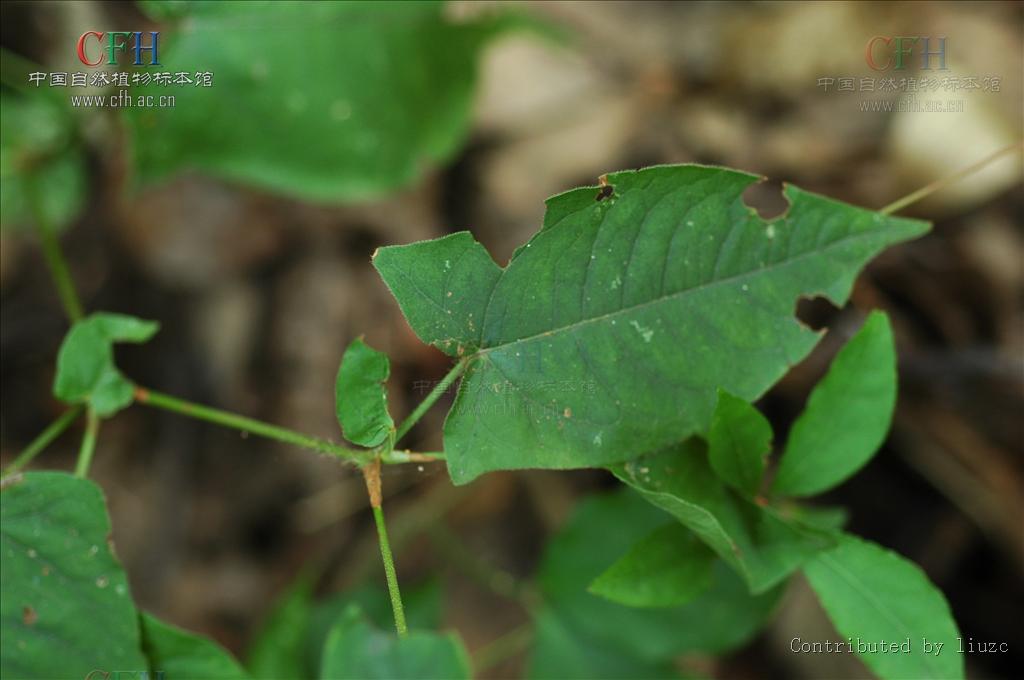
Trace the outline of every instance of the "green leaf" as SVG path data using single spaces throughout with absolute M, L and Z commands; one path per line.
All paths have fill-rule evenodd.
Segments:
M 465 234 L 422 244 L 380 249 L 374 263 L 420 338 L 455 354 L 459 346 L 472 357 L 443 431 L 450 477 L 460 485 L 489 470 L 592 467 L 620 462 L 708 430 L 719 387 L 747 401 L 755 400 L 816 345 L 820 335 L 798 324 L 793 314 L 799 296 L 823 295 L 842 305 L 860 268 L 883 248 L 926 232 L 927 223 L 885 216 L 789 187 L 784 191 L 791 205 L 786 215 L 767 223 L 743 204 L 742 193 L 757 177 L 728 169 L 683 165 L 609 174 L 613 196 L 597 202 L 598 187 L 576 189 L 549 199 L 543 228 L 496 275 L 482 247 Z
M 143 343 L 150 339 L 160 327 L 156 322 L 144 321 L 130 316 L 106 313 L 96 313 L 74 324 L 59 349 L 54 387 L 54 395 L 68 403 L 85 403 L 100 416 L 110 416 L 130 404 L 133 399 L 133 385 L 114 367 L 113 344 L 119 342 Z
M 826 376 L 816 385 L 803 412 L 792 427 L 773 485 L 773 492 L 780 495 L 805 496 L 822 492 L 844 481 L 867 463 L 884 441 L 890 425 L 895 404 L 897 385 L 894 341 L 888 318 L 884 313 L 876 311 L 871 313 L 862 328 L 835 357 Z
M 651 662 L 622 652 L 585 633 L 561 619 L 549 609 L 542 609 L 534 617 L 534 635 L 526 676 L 531 680 L 621 680 L 625 678 L 641 678 L 648 680 L 679 677 L 669 661 Z
M 626 488 L 617 493 L 590 497 L 580 503 L 565 526 L 548 544 L 538 575 L 538 582 L 548 611 L 584 642 L 593 640 L 609 653 L 646 664 L 660 664 L 686 652 L 720 653 L 741 645 L 754 634 L 770 614 L 783 590 L 779 588 L 751 597 L 746 586 L 728 566 L 716 560 L 708 589 L 685 605 L 659 608 L 632 608 L 615 603 L 586 591 L 587 584 L 602 573 L 633 545 L 638 538 L 674 520 Z M 577 674 L 584 675 L 587 668 L 581 667 Z
M 735 495 L 715 475 L 708 462 L 705 445 L 700 440 L 691 439 L 684 443 L 612 468 L 618 478 L 641 493 L 645 499 L 675 516 L 743 576 L 752 592 L 763 592 L 780 582 L 812 555 L 834 544 L 830 532 L 785 521 L 769 508 L 765 508 Z
M 251 644 L 246 656 L 246 667 L 254 678 L 268 680 L 304 680 L 311 676 L 306 666 L 306 638 L 313 609 L 312 596 L 313 586 L 312 579 L 303 574 L 294 583 L 276 603 Z
M 441 634 L 413 631 L 403 638 L 375 629 L 368 624 L 357 606 L 352 606 L 334 626 L 328 636 L 324 649 L 320 677 L 332 680 L 418 680 L 423 678 L 468 679 L 470 675 L 469 657 L 458 637 L 453 634 Z
M 481 345 L 484 319 L 489 299 L 502 271 L 469 232 L 460 232 L 442 238 L 418 242 L 403 246 L 391 246 L 378 249 L 373 256 L 373 263 L 399 304 L 405 317 L 419 338 L 452 356 L 458 356 L 478 350 Z
M 391 605 L 387 593 L 377 585 L 363 585 L 317 602 L 312 601 L 312 580 L 305 573 L 280 598 L 255 637 L 248 651 L 246 665 L 253 677 L 268 680 L 293 680 L 319 676 L 324 644 L 331 629 L 353 603 L 358 605 L 372 623 L 383 629 L 393 625 Z M 439 625 L 441 618 L 441 590 L 438 582 L 431 580 L 402 589 L 408 625 L 412 628 L 432 629 Z
M 394 430 L 394 423 L 388 412 L 385 385 L 390 369 L 388 357 L 365 344 L 361 338 L 357 338 L 346 349 L 336 378 L 336 414 L 345 436 L 350 442 L 367 447 L 373 447 L 383 443 Z
M 84 203 L 87 188 L 84 156 L 75 138 L 74 122 L 67 109 L 58 102 L 40 93 L 20 94 L 4 89 L 0 96 L 3 115 L 0 119 L 0 181 L 4 185 L 0 197 L 0 222 L 6 227 L 22 226 L 35 221 L 31 201 L 38 200 L 40 209 L 50 227 L 59 230 L 79 213 Z
M 708 453 L 710 465 L 721 480 L 746 496 L 754 496 L 758 493 L 764 472 L 766 457 L 771 448 L 772 430 L 769 423 L 754 406 L 720 389 L 718 396 L 718 401 L 712 418 L 708 436 Z
M 127 579 L 108 543 L 111 528 L 101 491 L 93 482 L 57 472 L 32 472 L 5 479 L 0 496 L 0 554 L 3 564 L 0 576 L 0 675 L 6 678 L 83 678 L 96 669 L 144 672 L 149 667 L 140 650 L 138 618 L 129 593 Z
M 964 656 L 958 652 L 959 632 L 944 596 L 915 564 L 877 545 L 846 534 L 837 547 L 816 557 L 804 566 L 804 573 L 836 628 L 844 638 L 853 638 L 853 642 L 901 644 L 909 640 L 909 653 L 876 650 L 858 654 L 868 667 L 883 678 L 964 678 Z M 924 651 L 924 641 L 942 645 L 938 654 Z
M 306 636 L 307 661 L 309 665 L 311 677 L 319 677 L 322 652 L 328 635 L 335 624 L 353 604 L 358 605 L 370 623 L 381 629 L 390 630 L 394 625 L 390 600 L 385 590 L 375 585 L 365 585 L 337 595 L 315 605 L 309 623 L 309 631 Z M 430 580 L 410 587 L 403 583 L 402 594 L 407 622 L 410 629 L 432 630 L 441 625 L 441 589 L 438 580 Z
M 710 583 L 714 554 L 690 531 L 680 524 L 672 523 L 656 529 L 642 539 L 591 583 L 588 591 L 618 603 L 634 607 L 664 607 L 684 604 L 705 590 Z
M 249 677 L 238 663 L 226 650 L 211 640 L 168 624 L 143 612 L 140 616 L 142 631 L 143 648 L 150 662 L 149 668 L 166 680 L 188 680 L 204 678 L 220 680 L 243 680 Z
M 191 168 L 309 199 L 329 201 L 361 199 L 382 194 L 415 180 L 428 165 L 448 159 L 463 141 L 469 125 L 479 55 L 485 44 L 508 24 L 502 17 L 458 22 L 448 18 L 441 3 L 363 2 L 282 3 L 219 2 L 192 4 L 189 18 L 160 35 L 160 60 L 170 71 L 212 72 L 212 86 L 151 86 L 131 89 L 133 96 L 175 95 L 174 107 L 134 107 L 124 110 L 131 128 L 135 162 L 141 179 L 146 182 Z

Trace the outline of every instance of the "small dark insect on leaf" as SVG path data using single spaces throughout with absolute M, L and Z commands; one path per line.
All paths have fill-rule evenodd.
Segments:
M 595 200 L 599 202 L 603 200 L 612 196 L 614 192 L 614 187 L 610 185 L 605 185 L 600 188 Z

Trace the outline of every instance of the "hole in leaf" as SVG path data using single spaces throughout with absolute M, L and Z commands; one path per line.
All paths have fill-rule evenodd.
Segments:
M 795 314 L 799 321 L 815 331 L 819 331 L 832 325 L 837 318 L 841 310 L 825 297 L 817 296 L 812 298 L 801 297 L 797 302 Z
M 745 205 L 755 211 L 763 220 L 771 220 L 786 213 L 789 207 L 789 203 L 783 193 L 783 183 L 777 180 L 765 180 L 747 187 L 742 194 L 742 199 Z

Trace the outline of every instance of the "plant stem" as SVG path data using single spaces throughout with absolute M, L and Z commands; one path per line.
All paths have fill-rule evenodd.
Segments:
M 1012 152 L 1024 148 L 1024 142 L 1016 142 L 952 174 L 934 181 L 923 187 L 899 199 L 879 210 L 881 214 L 889 215 L 899 211 L 958 180 L 962 179 L 982 169 L 997 159 Z
M 455 533 L 443 521 L 430 525 L 428 533 L 433 545 L 450 563 L 496 595 L 517 602 L 525 609 L 529 610 L 539 602 L 539 597 L 529 584 L 521 582 L 509 572 L 494 566 L 483 560 L 473 551 L 463 544 Z
M 471 357 L 465 357 L 458 362 L 444 377 L 427 396 L 409 415 L 399 426 L 396 432 L 395 441 L 399 440 L 415 425 L 426 412 L 448 389 L 467 367 Z
M 226 411 L 198 404 L 145 388 L 136 387 L 134 393 L 135 400 L 143 404 L 174 412 L 182 415 L 239 430 L 269 439 L 332 455 L 359 464 L 365 463 L 371 452 L 346 448 L 325 440 Z
M 509 658 L 523 651 L 533 637 L 533 627 L 531 623 L 525 623 L 500 636 L 480 649 L 475 656 L 474 673 L 481 673 L 503 662 Z
M 133 396 L 138 403 L 177 413 L 184 416 L 206 421 L 266 438 L 335 456 L 359 465 L 365 464 L 374 455 L 372 451 L 347 448 L 322 439 L 226 411 L 202 405 L 152 390 L 136 386 Z M 381 462 L 387 464 L 420 463 L 444 460 L 444 452 L 414 452 L 406 449 L 380 453 Z
M 42 451 L 61 434 L 76 420 L 83 410 L 83 406 L 75 406 L 64 413 L 39 434 L 14 460 L 5 470 L 3 474 L 5 476 L 15 473 L 29 463 L 36 455 Z
M 380 461 L 376 459 L 362 467 L 378 536 L 378 539 L 397 633 L 401 638 L 407 636 L 408 632 L 393 556 L 391 550 L 382 508 L 382 493 L 380 475 Z
M 90 465 L 95 449 L 97 437 L 99 429 L 100 419 L 98 415 L 89 407 L 86 416 L 86 429 L 83 437 L 75 470 L 75 476 L 81 478 L 87 478 Z
M 378 506 L 372 508 L 377 530 L 382 558 L 397 632 L 400 637 L 405 637 L 408 633 L 403 606 L 395 567 L 390 547 L 382 508 Z
M 26 185 L 26 193 L 36 230 L 39 235 L 45 259 L 67 317 L 73 323 L 82 319 L 84 315 L 82 306 L 53 228 L 41 204 L 37 181 L 30 177 Z

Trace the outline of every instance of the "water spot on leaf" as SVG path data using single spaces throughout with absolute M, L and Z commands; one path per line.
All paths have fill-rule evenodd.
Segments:
M 330 114 L 333 119 L 340 122 L 349 119 L 352 113 L 352 107 L 346 100 L 335 100 L 330 107 Z
M 650 343 L 654 333 L 653 329 L 647 328 L 643 326 L 635 320 L 629 322 L 642 337 L 645 343 Z

